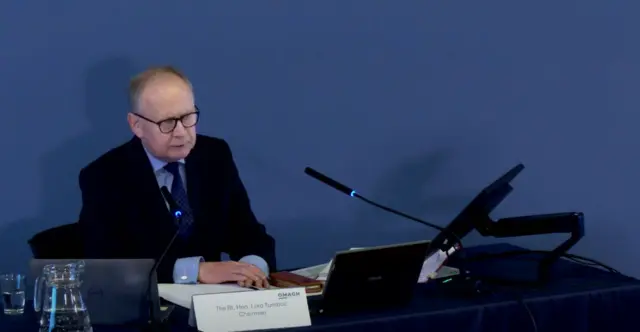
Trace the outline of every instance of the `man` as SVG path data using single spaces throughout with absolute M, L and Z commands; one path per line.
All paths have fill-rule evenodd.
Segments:
M 160 188 L 166 186 L 183 211 L 179 235 L 158 269 L 159 282 L 194 283 L 213 283 L 236 282 L 243 286 L 265 287 L 270 270 L 275 269 L 275 243 L 255 217 L 228 145 L 223 140 L 196 134 L 196 126 L 200 113 L 195 104 L 191 84 L 183 74 L 171 67 L 151 68 L 133 78 L 130 85 L 131 110 L 127 117 L 129 125 L 135 137 L 128 142 L 106 153 L 80 171 L 79 181 L 83 204 L 79 222 L 84 233 L 86 258 L 158 258 L 178 229 L 178 225 L 169 211 L 168 204 L 163 198 Z M 221 252 L 227 252 L 233 261 L 220 262 Z

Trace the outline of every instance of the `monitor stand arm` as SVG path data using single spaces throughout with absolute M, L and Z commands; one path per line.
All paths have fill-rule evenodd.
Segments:
M 538 267 L 538 280 L 544 282 L 549 280 L 551 265 L 555 262 L 572 247 L 579 242 L 584 235 L 584 215 L 580 212 L 568 212 L 563 213 L 535 215 L 505 218 L 494 221 L 488 217 L 482 220 L 476 219 L 474 222 L 475 229 L 483 236 L 501 238 L 549 234 L 571 234 L 570 238 L 551 251 L 543 257 Z

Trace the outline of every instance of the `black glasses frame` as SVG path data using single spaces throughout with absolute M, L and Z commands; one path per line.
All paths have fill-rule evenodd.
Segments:
M 165 134 L 170 133 L 174 131 L 176 127 L 178 122 L 182 123 L 184 128 L 189 128 L 194 126 L 198 123 L 199 119 L 200 109 L 195 105 L 195 111 L 183 115 L 179 117 L 175 117 L 164 119 L 159 121 L 155 121 L 148 118 L 140 114 L 133 112 L 131 113 L 138 117 L 149 122 L 156 124 L 161 132 Z M 189 116 L 193 115 L 197 116 L 196 117 L 195 121 L 192 125 L 186 126 L 183 120 Z M 170 130 L 166 131 L 162 129 L 162 124 L 171 124 L 169 123 L 173 123 L 173 124 Z

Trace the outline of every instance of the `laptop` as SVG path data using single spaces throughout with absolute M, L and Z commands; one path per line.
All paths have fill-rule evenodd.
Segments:
M 408 304 L 411 300 L 426 256 L 430 246 L 430 241 L 415 242 L 338 252 L 334 257 L 322 294 L 308 297 L 309 306 L 311 314 L 331 314 L 359 310 L 402 306 Z
M 149 309 L 152 302 L 156 317 L 168 316 L 170 310 L 160 310 L 157 282 L 154 274 L 152 282 L 157 285 L 152 288 L 151 301 L 150 303 L 147 295 L 148 289 L 149 274 L 154 264 L 154 259 L 84 259 L 85 265 L 84 271 L 80 277 L 82 281 L 81 292 L 84 301 L 89 313 L 91 323 L 98 325 L 110 325 L 147 324 L 149 320 Z M 75 259 L 32 259 L 30 263 L 30 276 L 28 280 L 31 289 L 35 291 L 34 287 L 36 278 L 42 275 L 43 266 L 50 264 L 66 264 L 79 261 Z

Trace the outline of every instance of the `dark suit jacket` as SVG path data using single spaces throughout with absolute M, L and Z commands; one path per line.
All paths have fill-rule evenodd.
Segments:
M 152 166 L 139 139 L 135 137 L 128 142 L 106 153 L 80 171 L 79 181 L 83 204 L 80 217 L 80 223 L 85 242 L 84 247 L 86 258 L 158 258 L 177 229 L 160 191 Z M 229 146 L 224 140 L 198 135 L 195 146 L 185 161 L 187 187 L 189 202 L 194 214 L 194 219 L 189 238 L 178 239 L 158 268 L 159 282 L 172 282 L 173 263 L 180 257 L 203 256 L 206 261 L 220 261 L 222 251 L 227 253 L 234 261 L 248 255 L 259 255 L 269 264 L 271 271 L 275 271 L 275 240 L 266 233 L 264 226 L 257 221 L 251 209 L 249 199 L 234 162 Z

